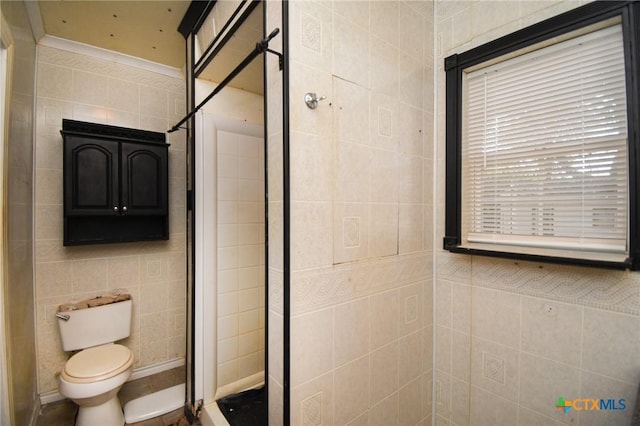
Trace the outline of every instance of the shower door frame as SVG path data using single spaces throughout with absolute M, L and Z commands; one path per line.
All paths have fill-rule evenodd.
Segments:
M 202 304 L 207 297 L 211 297 L 212 285 L 207 289 L 198 287 L 196 274 L 217 274 L 216 268 L 201 266 L 195 259 L 199 250 L 216 250 L 214 241 L 207 241 L 196 234 L 197 224 L 200 223 L 198 203 L 203 202 L 202 189 L 197 186 L 196 164 L 204 158 L 196 142 L 196 134 L 204 130 L 196 125 L 196 107 L 195 80 L 217 52 L 232 36 L 256 5 L 260 3 L 265 4 L 265 0 L 242 0 L 239 9 L 248 4 L 251 11 L 234 14 L 231 19 L 239 15 L 239 19 L 232 23 L 224 26 L 219 36 L 214 38 L 201 57 L 195 57 L 197 33 L 214 7 L 217 0 L 204 1 L 192 1 L 178 29 L 185 39 L 186 70 L 187 113 L 192 115 L 186 122 L 188 130 L 187 141 L 187 273 L 187 351 L 186 362 L 187 366 L 185 411 L 194 419 L 199 416 L 205 397 L 211 397 L 211 390 L 205 390 L 206 382 L 201 378 L 204 374 L 202 360 L 198 356 L 211 356 L 216 349 L 216 330 L 210 329 L 216 318 L 215 307 L 205 313 Z M 264 375 L 266 388 L 268 384 L 268 279 L 268 206 L 267 149 L 267 97 L 266 60 L 263 69 L 264 97 L 265 184 L 265 348 Z M 289 244 L 287 227 L 285 222 L 285 253 Z M 215 372 L 208 368 L 206 374 L 215 382 Z M 209 328 L 198 327 L 207 317 Z M 263 37 L 266 30 L 266 10 L 263 20 Z M 281 61 L 286 70 L 286 59 L 280 53 Z M 288 118 L 288 109 L 283 107 L 283 115 Z M 285 269 L 288 269 L 288 256 L 285 256 Z M 287 405 L 287 393 L 285 389 L 285 414 Z M 288 85 L 284 83 L 284 92 L 288 94 Z M 284 169 L 288 171 L 288 162 L 284 163 Z M 285 285 L 285 293 L 288 293 L 288 281 Z M 288 126 L 284 125 L 285 131 L 288 135 Z M 288 362 L 283 368 L 288 371 Z M 285 359 L 289 353 L 285 349 Z
M 202 373 L 194 376 L 195 400 L 202 399 L 205 406 L 226 395 L 218 395 L 220 390 L 217 380 L 217 303 L 210 304 L 217 299 L 217 200 L 217 132 L 222 131 L 249 136 L 264 138 L 264 125 L 201 111 L 196 114 L 195 149 L 195 197 L 198 202 L 195 206 L 195 228 L 199 230 L 198 237 L 195 241 L 195 279 L 194 294 L 195 298 L 194 311 L 195 315 L 194 370 Z M 267 348 L 265 344 L 265 367 L 263 371 L 267 370 L 266 359 Z M 265 328 L 265 343 L 267 341 Z

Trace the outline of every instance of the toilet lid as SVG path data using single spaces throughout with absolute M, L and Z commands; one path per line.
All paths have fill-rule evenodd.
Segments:
M 64 373 L 68 376 L 78 379 L 84 379 L 95 378 L 108 375 L 117 370 L 122 370 L 125 365 L 127 369 L 132 362 L 132 353 L 127 347 L 117 344 L 109 344 L 83 350 L 70 358 L 65 365 Z

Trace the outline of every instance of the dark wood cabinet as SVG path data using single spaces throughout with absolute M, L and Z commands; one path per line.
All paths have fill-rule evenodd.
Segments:
M 95 124 L 63 119 L 64 159 L 64 245 L 71 245 L 168 239 L 168 146 L 163 133 Z
M 118 208 L 119 200 L 118 170 L 119 166 L 119 143 L 86 137 L 69 135 L 65 141 L 64 165 L 65 177 L 65 198 L 64 202 L 66 215 L 108 215 Z
M 167 181 L 166 171 L 167 167 L 166 147 L 162 146 L 155 146 L 129 143 L 122 145 L 121 158 L 122 182 L 121 199 L 122 207 L 128 215 L 151 215 L 166 214 L 167 204 L 167 195 L 166 186 L 162 184 Z

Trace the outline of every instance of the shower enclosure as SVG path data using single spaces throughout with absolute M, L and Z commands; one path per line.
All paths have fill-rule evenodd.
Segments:
M 279 30 L 266 31 L 264 21 L 265 1 L 193 2 L 178 30 L 186 37 L 188 115 L 171 130 L 179 128 L 184 124 L 192 130 L 189 135 L 188 172 L 189 287 L 190 313 L 187 372 L 187 405 L 202 410 L 201 418 L 204 424 L 224 422 L 215 400 L 251 388 L 266 386 L 267 335 L 266 294 L 270 279 L 267 270 L 270 246 L 268 230 L 275 213 L 267 211 L 269 156 L 266 144 L 266 124 L 265 65 L 266 57 L 272 56 L 278 65 L 280 55 L 268 46 Z

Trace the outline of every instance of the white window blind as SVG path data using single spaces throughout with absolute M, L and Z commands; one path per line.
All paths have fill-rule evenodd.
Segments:
M 616 25 L 545 47 L 466 74 L 463 81 L 464 103 L 462 150 L 463 236 L 467 243 L 494 244 L 562 250 L 626 254 L 628 229 L 628 190 L 627 111 L 622 26 Z

